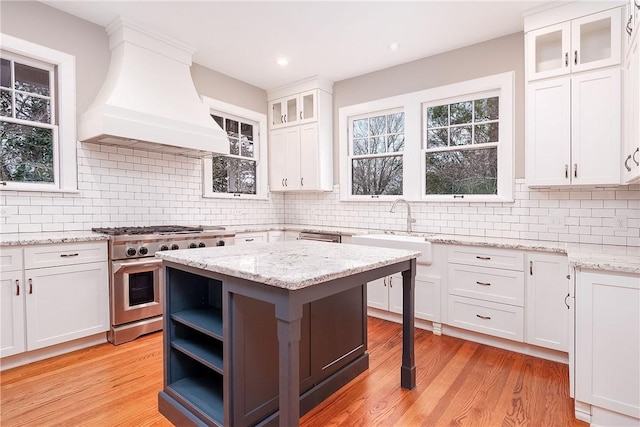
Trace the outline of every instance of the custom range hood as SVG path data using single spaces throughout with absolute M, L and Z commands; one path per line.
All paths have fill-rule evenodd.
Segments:
M 80 118 L 77 135 L 81 141 L 196 157 L 203 157 L 212 153 L 229 154 L 229 142 L 226 134 L 210 116 L 208 108 L 202 104 L 191 78 L 190 69 L 192 62 L 193 49 L 177 41 L 156 33 L 129 21 L 119 18 L 106 28 L 112 54 L 106 79 L 94 102 Z

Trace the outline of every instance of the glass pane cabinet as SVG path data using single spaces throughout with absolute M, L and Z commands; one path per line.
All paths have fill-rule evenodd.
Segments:
M 615 65 L 621 63 L 621 17 L 621 8 L 615 8 L 569 21 L 527 32 L 527 74 L 528 80 L 539 79 Z
M 292 96 L 275 100 L 270 102 L 269 114 L 271 115 L 271 129 L 300 124 L 317 120 L 317 91 L 313 90 L 306 92 L 300 93 Z

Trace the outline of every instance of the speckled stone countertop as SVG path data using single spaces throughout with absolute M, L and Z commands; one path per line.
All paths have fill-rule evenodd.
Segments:
M 511 249 L 531 250 L 567 254 L 569 265 L 578 268 L 620 272 L 640 274 L 640 247 L 631 247 L 608 245 L 587 244 L 529 240 L 485 237 L 478 236 L 442 235 L 426 235 L 425 239 L 433 243 L 452 244 Z
M 4 233 L 0 234 L 0 246 L 15 246 L 40 244 L 63 243 L 79 242 L 98 241 L 104 241 L 108 240 L 109 236 L 103 234 L 95 233 L 91 231 L 61 231 L 59 232 L 47 232 L 25 233 Z
M 391 249 L 382 251 L 378 248 L 362 246 L 310 241 L 287 241 L 283 242 L 261 243 L 243 245 L 181 250 L 155 253 L 157 258 L 218 273 L 258 282 L 268 285 L 293 290 L 300 289 L 343 277 L 415 258 L 420 255 L 420 251 Z

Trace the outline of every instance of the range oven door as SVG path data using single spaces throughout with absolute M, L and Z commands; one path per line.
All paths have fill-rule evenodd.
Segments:
M 162 288 L 163 276 L 161 267 L 163 260 L 151 258 L 151 259 L 116 261 L 112 262 L 112 283 L 111 296 L 112 324 L 115 326 L 159 316 L 163 313 L 163 301 Z

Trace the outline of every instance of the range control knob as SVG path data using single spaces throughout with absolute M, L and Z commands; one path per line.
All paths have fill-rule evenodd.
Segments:
M 207 246 L 206 245 L 204 242 L 200 242 L 198 245 L 198 247 L 202 248 Z
M 217 246 L 225 246 L 225 241 L 223 240 L 221 240 L 217 242 L 216 245 Z
M 189 244 L 189 248 L 196 248 L 197 246 L 198 245 L 194 242 Z
M 179 248 L 178 244 L 175 244 L 175 243 L 171 245 L 171 250 L 175 250 L 179 249 Z
M 170 248 L 166 245 L 161 245 L 160 247 L 160 251 L 166 251 Z
M 146 255 L 148 252 L 148 248 L 143 246 L 144 247 L 140 247 L 138 251 L 141 255 Z
M 127 256 L 135 256 L 137 252 L 135 248 L 129 247 L 126 251 Z

